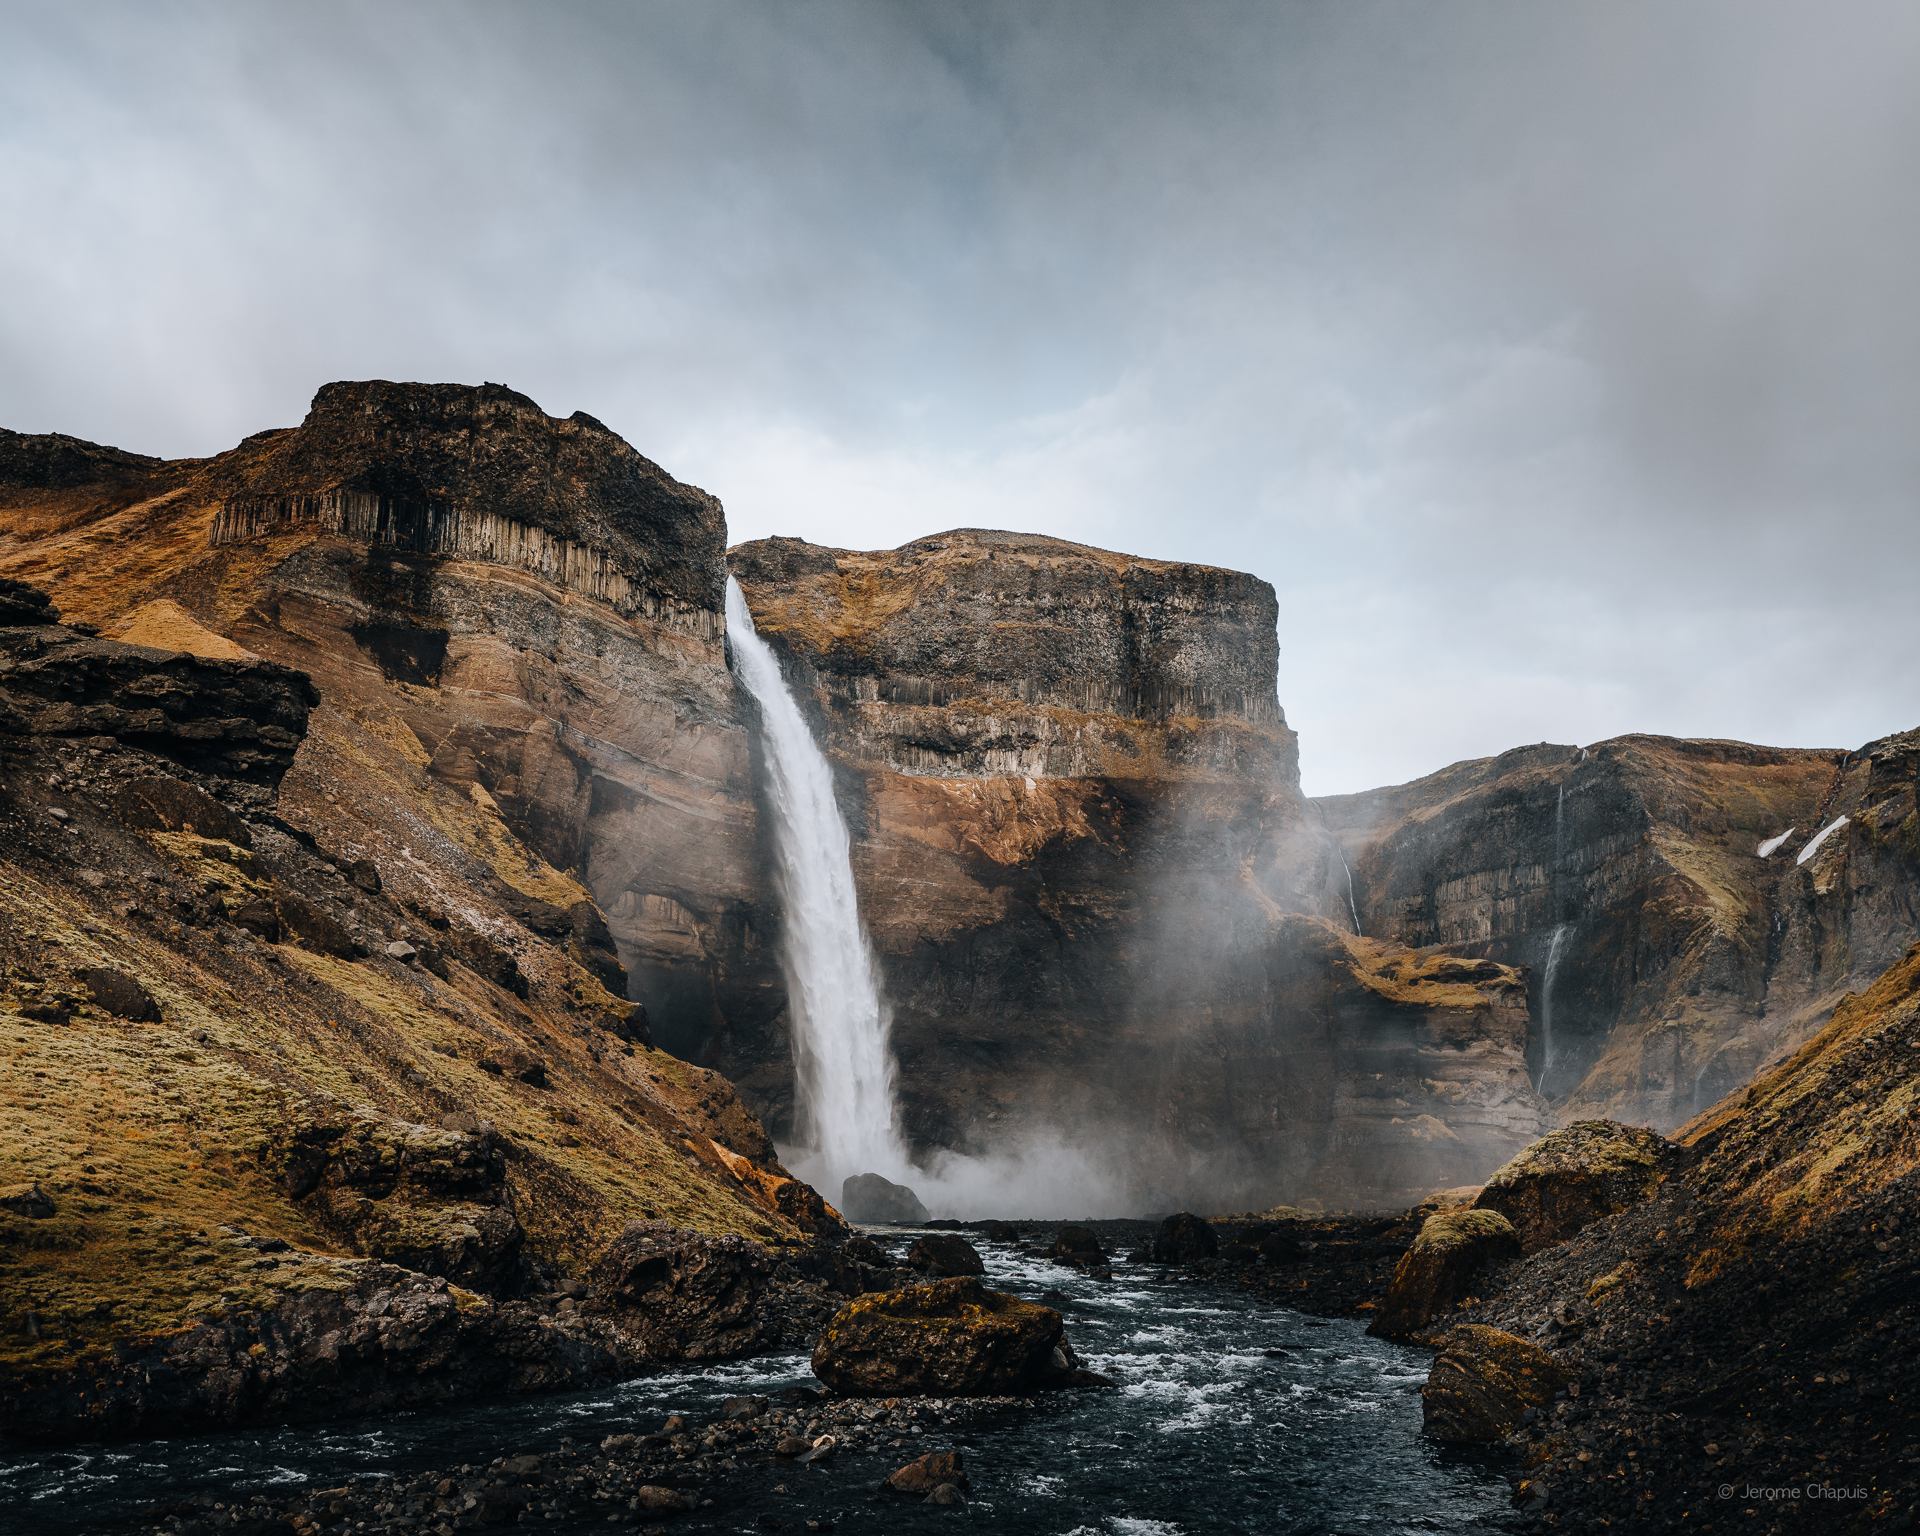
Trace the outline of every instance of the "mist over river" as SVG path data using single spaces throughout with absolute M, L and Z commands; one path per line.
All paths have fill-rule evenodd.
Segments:
M 808 1466 L 743 1458 L 738 1473 L 705 1492 L 712 1504 L 657 1520 L 663 1530 L 697 1532 L 833 1531 L 876 1536 L 967 1527 L 1040 1536 L 1200 1536 L 1208 1532 L 1311 1533 L 1481 1532 L 1509 1526 L 1508 1485 L 1495 1466 L 1446 1451 L 1422 1437 L 1419 1389 L 1428 1365 L 1424 1352 L 1367 1337 L 1360 1322 L 1310 1317 L 1118 1258 L 1146 1231 L 1137 1223 L 1101 1223 L 1098 1231 L 1116 1258 L 1112 1280 L 1100 1280 L 972 1234 L 993 1286 L 1061 1308 L 1074 1349 L 1117 1390 L 1058 1393 L 954 1427 L 915 1426 L 897 1447 L 837 1453 Z M 814 1383 L 805 1355 L 793 1354 L 660 1373 L 596 1391 L 506 1401 L 456 1412 L 402 1414 L 361 1422 L 68 1449 L 0 1459 L 0 1504 L 17 1536 L 155 1530 L 160 1512 L 191 1514 L 193 1529 L 218 1528 L 211 1506 L 262 1491 L 283 1492 L 491 1461 L 656 1428 L 670 1412 L 704 1422 L 733 1394 L 775 1394 Z M 878 1491 L 885 1474 L 922 1452 L 952 1448 L 963 1452 L 973 1495 L 964 1509 L 935 1507 Z M 549 1530 L 634 1529 L 636 1515 L 563 1515 Z M 915 1229 L 872 1228 L 888 1246 L 903 1246 Z

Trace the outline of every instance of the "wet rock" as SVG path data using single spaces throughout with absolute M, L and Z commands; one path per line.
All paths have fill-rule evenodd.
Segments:
M 161 1019 L 161 1011 L 157 1002 L 142 984 L 124 972 L 110 967 L 92 967 L 79 972 L 79 979 L 87 988 L 96 1004 L 111 1014 L 136 1022 L 152 1022 Z
M 1155 1263 L 1186 1264 L 1214 1257 L 1219 1249 L 1218 1237 L 1210 1223 L 1191 1213 L 1182 1212 L 1169 1217 L 1163 1221 L 1150 1246 L 1149 1252 Z
M 985 1274 L 984 1263 L 970 1242 L 954 1234 L 934 1233 L 917 1239 L 908 1250 L 905 1260 L 908 1266 L 930 1277 L 937 1278 Z
M 1541 1409 L 1569 1384 L 1570 1374 L 1539 1347 L 1510 1333 L 1482 1325 L 1469 1324 L 1452 1329 L 1444 1337 L 1422 1393 L 1424 1418 L 1428 1434 L 1451 1443 L 1494 1444 L 1519 1427 L 1529 1409 Z
M 812 1441 L 803 1436 L 789 1434 L 781 1436 L 775 1443 L 774 1450 L 776 1455 L 785 1458 L 795 1458 L 802 1455 L 811 1448 Z
M 951 1483 L 943 1483 L 934 1488 L 927 1496 L 925 1502 L 938 1506 L 958 1506 L 965 1503 L 965 1495 L 959 1486 Z
M 603 1254 L 588 1277 L 590 1306 L 609 1315 L 655 1359 L 711 1359 L 744 1352 L 762 1343 L 778 1319 L 765 1304 L 773 1282 L 771 1259 L 763 1247 L 738 1237 L 708 1237 L 661 1223 L 631 1223 Z
M 1108 1262 L 1108 1255 L 1094 1232 L 1083 1226 L 1070 1225 L 1060 1228 L 1049 1255 L 1054 1261 L 1072 1267 L 1090 1271 L 1106 1269 Z
M 634 1506 L 643 1511 L 658 1513 L 685 1511 L 696 1507 L 697 1501 L 692 1494 L 658 1485 L 649 1484 L 638 1487 L 632 1496 Z
M 962 1454 L 957 1451 L 928 1453 L 898 1468 L 886 1478 L 883 1486 L 891 1492 L 918 1497 L 926 1497 L 942 1487 L 951 1487 L 963 1492 L 970 1486 L 964 1471 Z
M 726 1398 L 721 1405 L 722 1417 L 735 1420 L 750 1420 L 762 1417 L 767 1413 L 771 1401 L 766 1397 L 759 1395 L 737 1395 Z
M 1585 1120 L 1561 1128 L 1524 1149 L 1489 1179 L 1473 1203 L 1478 1210 L 1497 1212 L 1510 1221 L 1528 1255 L 1562 1241 L 1597 1220 L 1639 1204 L 1652 1194 L 1677 1156 L 1678 1148 L 1652 1130 L 1605 1120 Z
M 1436 1319 L 1470 1295 L 1495 1264 L 1520 1256 L 1519 1238 L 1506 1218 L 1493 1211 L 1463 1210 L 1430 1217 L 1396 1267 L 1386 1295 L 1369 1332 L 1381 1337 L 1406 1338 L 1422 1332 Z
M 931 1214 L 911 1189 L 873 1173 L 852 1175 L 843 1182 L 840 1205 L 841 1212 L 849 1221 L 913 1225 L 925 1222 Z
M 32 1219 L 48 1219 L 56 1213 L 55 1203 L 37 1183 L 27 1182 L 0 1186 L 0 1208 L 15 1215 Z
M 831 1390 L 852 1396 L 1019 1394 L 1069 1382 L 1074 1372 L 1070 1350 L 1065 1352 L 1066 1369 L 1056 1355 L 1065 1342 L 1060 1313 L 986 1288 L 974 1277 L 958 1277 L 855 1298 L 838 1312 L 821 1335 L 813 1353 L 813 1371 Z

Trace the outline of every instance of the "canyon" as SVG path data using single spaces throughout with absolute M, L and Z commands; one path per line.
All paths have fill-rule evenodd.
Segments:
M 557 419 L 508 388 L 366 382 L 325 385 L 304 420 L 203 460 L 160 461 L 62 437 L 0 433 L 0 1159 L 0 1428 L 46 1440 L 252 1423 L 606 1381 L 658 1363 L 808 1346 L 838 1307 L 903 1272 L 794 1172 L 812 1151 L 790 951 L 801 887 L 782 875 L 781 751 L 803 737 L 877 983 L 899 1143 L 941 1217 L 1243 1213 L 1213 1271 L 1290 1306 L 1351 1250 L 1339 1311 L 1367 1306 L 1416 1232 L 1556 1124 L 1603 1115 L 1676 1133 L 1656 1201 L 1508 1263 L 1499 1293 L 1462 1291 L 1463 1315 L 1606 1371 L 1558 1318 L 1610 1274 L 1629 1301 L 1590 1329 L 1607 1347 L 1684 1309 L 1762 1349 L 1716 1309 L 1779 1243 L 1858 1314 L 1911 1215 L 1874 1171 L 1907 1166 L 1914 939 L 1920 935 L 1920 731 L 1842 751 L 1644 737 L 1520 749 L 1388 789 L 1310 800 L 1276 686 L 1278 601 L 1258 577 L 979 528 L 858 552 L 776 537 L 728 547 L 724 510 L 583 413 Z M 1685 1217 L 1688 1260 L 1634 1265 L 1667 1241 L 1652 1211 Z M 1739 1192 L 1748 1171 L 1780 1185 L 1765 1211 Z M 1609 1380 L 1626 1424 L 1653 1396 Z M 1783 1316 L 1808 1301 L 1792 1277 L 1778 1284 Z M 1851 1226 L 1868 1204 L 1896 1225 Z M 742 677 L 749 628 L 762 672 Z

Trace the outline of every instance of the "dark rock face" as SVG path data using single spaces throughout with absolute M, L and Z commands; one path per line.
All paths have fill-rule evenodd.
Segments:
M 135 1022 L 152 1022 L 160 1019 L 161 1011 L 151 993 L 135 979 L 123 972 L 109 967 L 90 967 L 80 973 L 79 978 L 87 988 L 95 1003 L 109 1013 Z
M 1678 1149 L 1654 1132 L 1609 1121 L 1580 1121 L 1554 1132 L 1523 1151 L 1494 1174 L 1474 1202 L 1476 1209 L 1498 1213 L 1511 1222 L 1526 1253 L 1566 1239 L 1591 1223 L 1648 1199 L 1674 1161 Z
M 628 608 L 701 619 L 717 609 L 725 522 L 715 499 L 679 483 L 590 416 L 578 412 L 564 420 L 548 417 L 531 400 L 499 385 L 465 386 L 366 381 L 329 384 L 318 391 L 301 429 L 275 435 L 225 476 L 226 498 L 212 530 L 216 545 L 257 538 L 303 523 L 408 553 L 432 553 L 511 565 Z
M 740 1239 L 710 1238 L 655 1222 L 632 1224 L 600 1259 L 589 1282 L 592 1301 L 616 1317 L 625 1332 L 642 1340 L 658 1358 L 706 1359 L 741 1353 L 764 1340 L 772 1322 L 764 1303 L 772 1287 L 772 1266 L 764 1247 Z
M 1395 1269 L 1392 1281 L 1369 1332 L 1385 1337 L 1406 1338 L 1418 1335 L 1482 1286 L 1496 1265 L 1520 1256 L 1522 1243 L 1508 1219 L 1492 1211 L 1467 1210 L 1448 1212 L 1429 1217 Z
M 1630 736 L 1582 749 L 1541 745 L 1455 766 L 1406 785 L 1315 802 L 1349 859 L 1366 931 L 1417 945 L 1440 943 L 1528 968 L 1532 1024 L 1528 1057 L 1541 1088 L 1570 1114 L 1597 1114 L 1673 1128 L 1741 1084 L 1775 1051 L 1809 1037 L 1841 996 L 1889 966 L 1920 931 L 1919 733 L 1907 732 L 1851 752 L 1768 749 L 1738 743 Z M 1803 863 L 1798 856 L 1831 828 Z
M 1463 1325 L 1447 1332 L 1421 1394 L 1426 1431 L 1436 1439 L 1452 1443 L 1494 1445 L 1518 1427 L 1527 1411 L 1545 1406 L 1568 1384 L 1571 1375 L 1536 1345 L 1506 1332 L 1479 1325 Z
M 309 680 L 300 673 L 265 662 L 207 660 L 99 639 L 60 625 L 0 628 L 0 731 L 48 737 L 108 737 L 156 752 L 209 772 L 271 787 L 285 775 L 317 698 Z
M 851 1176 L 844 1180 L 841 1192 L 841 1212 L 849 1221 L 911 1225 L 922 1223 L 929 1219 L 929 1211 L 909 1187 L 892 1182 L 877 1174 L 868 1173 Z
M 906 1260 L 908 1267 L 934 1278 L 985 1274 L 984 1263 L 970 1242 L 954 1233 L 933 1233 L 917 1239 L 908 1250 Z
M 966 1396 L 1022 1394 L 1053 1385 L 1071 1384 L 1075 1362 L 1066 1347 L 1060 1313 L 983 1287 L 976 1277 L 958 1277 L 855 1298 L 838 1312 L 821 1335 L 813 1355 L 813 1372 L 833 1391 L 852 1396 Z
M 1185 1264 L 1214 1257 L 1219 1247 L 1218 1239 L 1211 1225 L 1202 1218 L 1183 1212 L 1166 1218 L 1151 1243 L 1150 1256 L 1156 1262 L 1171 1264 Z

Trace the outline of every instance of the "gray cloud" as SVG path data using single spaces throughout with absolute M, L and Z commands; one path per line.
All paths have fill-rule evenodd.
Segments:
M 352 375 L 505 380 L 557 411 L 586 408 L 727 503 L 733 530 L 876 546 L 962 523 L 1012 526 L 1258 571 L 1281 592 L 1282 698 L 1301 733 L 1309 789 L 1359 788 L 1530 739 L 1588 740 L 1631 728 L 1841 746 L 1920 721 L 1913 578 L 1920 569 L 1920 309 L 1910 292 L 1920 261 L 1920 14 L 1907 4 L 1275 5 L 132 5 L 0 4 L 0 184 L 13 228 L 0 253 L 0 421 L 169 454 L 214 452 L 254 429 L 297 420 L 321 380 Z

